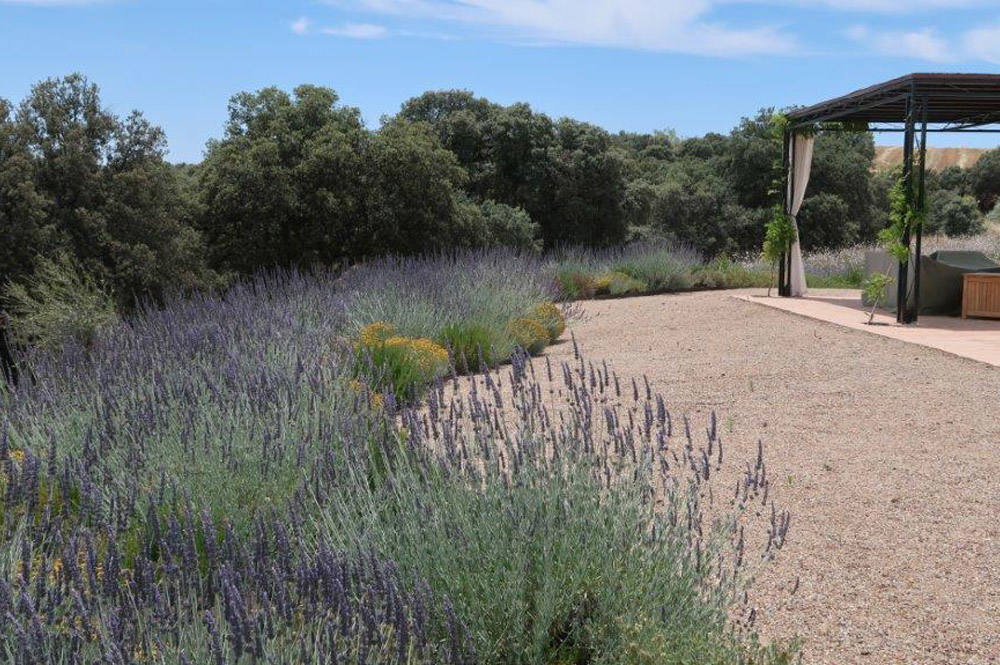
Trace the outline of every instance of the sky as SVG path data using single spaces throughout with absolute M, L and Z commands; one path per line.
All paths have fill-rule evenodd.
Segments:
M 231 0 L 0 0 L 0 96 L 18 103 L 42 79 L 80 71 L 101 87 L 103 103 L 119 115 L 137 108 L 167 132 L 171 161 L 200 161 L 207 139 L 222 135 L 228 99 L 237 92 L 275 86 L 290 90 L 302 82 L 335 88 L 343 104 L 359 107 L 368 126 L 377 127 L 382 117 L 396 113 L 404 100 L 430 89 L 465 89 L 503 104 L 523 101 L 554 117 L 569 116 L 617 131 L 672 129 L 684 137 L 727 131 L 758 108 L 809 104 L 906 73 L 954 71 L 1000 73 L 1000 0 L 505 0 L 301 0 L 238 2 Z M 994 147 L 1000 135 L 941 134 L 932 136 L 928 145 Z M 878 144 L 892 145 L 900 139 L 895 135 L 879 135 Z

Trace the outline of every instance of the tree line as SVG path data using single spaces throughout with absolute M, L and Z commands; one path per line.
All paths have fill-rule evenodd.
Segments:
M 773 184 L 782 149 L 771 133 L 771 108 L 745 119 L 729 133 L 682 139 L 672 132 L 615 133 L 569 118 L 553 119 L 523 103 L 504 106 L 464 91 L 433 91 L 408 100 L 376 129 L 365 127 L 358 109 L 343 105 L 333 89 L 305 84 L 287 92 L 273 87 L 233 96 L 222 136 L 209 141 L 200 164 L 169 164 L 165 134 L 136 111 L 119 118 L 101 104 L 98 87 L 79 74 L 40 81 L 18 105 L 0 98 L 0 283 L 24 281 L 35 271 L 41 256 L 70 255 L 88 274 L 110 287 L 121 306 L 176 290 L 215 288 L 242 274 L 273 266 L 343 265 L 375 256 L 501 245 L 537 252 L 566 245 L 609 246 L 636 239 L 663 238 L 691 245 L 706 257 L 759 251 L 770 208 L 780 197 Z M 818 135 L 809 192 L 799 218 L 805 248 L 834 247 L 873 239 L 886 220 L 890 176 L 872 174 L 873 138 L 867 133 L 829 132 Z M 1000 153 L 990 153 L 971 170 L 951 169 L 930 178 L 931 224 L 952 234 L 973 232 L 1000 192 Z

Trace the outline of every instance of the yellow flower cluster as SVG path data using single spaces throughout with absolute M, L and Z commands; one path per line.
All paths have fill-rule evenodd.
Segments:
M 358 349 L 369 354 L 375 364 L 383 368 L 387 368 L 394 381 L 402 380 L 403 384 L 390 386 L 397 394 L 409 388 L 427 384 L 447 372 L 449 365 L 449 353 L 444 347 L 428 338 L 415 338 L 395 334 L 395 328 L 391 323 L 379 321 L 366 326 L 359 332 Z
M 565 330 L 565 320 L 560 309 L 555 303 L 548 302 L 538 304 L 532 311 L 531 317 L 540 323 L 546 328 L 550 342 L 555 342 L 562 334 Z
M 361 331 L 359 337 L 362 345 L 368 347 L 375 346 L 384 341 L 395 332 L 395 327 L 391 323 L 383 321 L 377 321 L 365 326 Z
M 370 390 L 369 386 L 365 382 L 355 379 L 350 381 L 349 386 L 351 390 L 357 393 L 368 393 L 369 402 L 372 407 L 377 409 L 382 407 L 384 403 L 384 396 L 381 392 Z
M 646 290 L 647 286 L 644 282 L 634 278 L 623 272 L 617 271 L 611 271 L 598 276 L 592 280 L 592 289 L 595 294 L 600 295 L 624 295 L 634 293 L 639 293 Z
M 549 332 L 542 324 L 532 318 L 524 317 L 511 320 L 508 326 L 509 330 L 517 345 L 521 347 L 532 354 L 536 354 L 542 351 L 549 342 Z
M 386 346 L 394 345 L 408 349 L 414 354 L 421 369 L 435 374 L 439 369 L 447 367 L 449 359 L 448 353 L 446 349 L 428 338 L 412 338 L 396 336 L 386 340 Z

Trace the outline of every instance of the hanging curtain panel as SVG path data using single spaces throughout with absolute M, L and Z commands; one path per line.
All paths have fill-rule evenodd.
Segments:
M 810 175 L 815 135 L 795 134 L 792 142 L 789 179 L 789 194 L 788 199 L 790 207 L 788 212 L 792 218 L 792 223 L 795 230 L 795 239 L 792 244 L 790 255 L 790 296 L 803 296 L 806 292 L 806 281 L 798 230 L 797 215 L 801 207 Z

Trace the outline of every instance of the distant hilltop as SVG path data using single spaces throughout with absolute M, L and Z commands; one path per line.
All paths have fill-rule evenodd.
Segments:
M 987 149 L 977 148 L 928 148 L 926 156 L 927 168 L 933 171 L 939 171 L 950 166 L 959 166 L 965 169 L 973 166 Z M 902 163 L 902 146 L 876 146 L 873 168 L 877 171 L 887 170 Z

